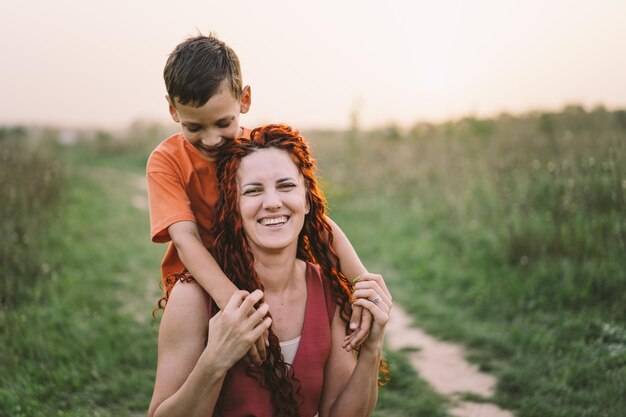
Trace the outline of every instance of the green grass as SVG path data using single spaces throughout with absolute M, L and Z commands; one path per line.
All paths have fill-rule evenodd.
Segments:
M 329 190 L 333 218 L 343 228 L 370 269 L 384 273 L 395 299 L 415 315 L 416 322 L 440 337 L 463 342 L 470 347 L 470 358 L 499 377 L 495 401 L 523 417 L 574 416 L 621 416 L 626 406 L 626 261 L 626 199 L 626 133 L 619 114 L 599 109 L 590 113 L 570 107 L 560 114 L 529 115 L 517 118 L 506 116 L 493 120 L 468 119 L 437 126 L 419 126 L 408 135 L 369 132 L 345 140 L 341 135 L 311 135 Z
M 328 191 L 333 217 L 345 231 L 370 270 L 383 273 L 396 300 L 415 316 L 417 323 L 439 337 L 467 344 L 470 358 L 499 379 L 494 401 L 522 417 L 622 416 L 626 406 L 626 198 L 626 113 L 570 107 L 559 113 L 532 114 L 485 120 L 470 118 L 437 125 L 419 124 L 406 135 L 393 129 L 364 133 L 313 133 L 309 136 Z M 150 398 L 156 362 L 156 324 L 148 318 L 156 296 L 160 260 L 165 247 L 149 243 L 147 213 L 130 206 L 137 178 L 143 175 L 146 156 L 161 130 L 136 128 L 137 141 L 123 142 L 101 131 L 95 141 L 82 143 L 68 150 L 53 146 L 61 155 L 65 179 L 60 215 L 40 227 L 45 244 L 33 259 L 33 270 L 43 272 L 32 283 L 32 294 L 0 311 L 0 364 L 0 416 L 121 416 L 145 412 Z M 376 416 L 445 415 L 446 401 L 432 392 L 410 368 L 402 352 L 388 352 L 392 382 L 380 391 Z
M 156 362 L 155 326 L 150 323 L 150 297 L 148 283 L 156 290 L 159 277 L 159 258 L 163 249 L 149 243 L 147 215 L 130 206 L 130 196 L 134 192 L 131 180 L 142 174 L 140 170 L 117 167 L 109 160 L 100 165 L 89 163 L 65 165 L 68 176 L 65 200 L 60 218 L 48 231 L 54 244 L 49 255 L 59 267 L 49 281 L 39 284 L 42 295 L 37 302 L 21 304 L 17 308 L 0 310 L 0 331 L 3 340 L 0 350 L 0 361 L 4 370 L 0 375 L 0 415 L 29 417 L 58 415 L 69 416 L 123 416 L 135 411 L 145 412 L 151 394 Z
M 55 264 L 49 278 L 35 287 L 42 295 L 33 302 L 25 302 L 14 308 L 0 310 L 0 332 L 3 342 L 0 346 L 0 363 L 4 364 L 0 378 L 0 416 L 24 417 L 55 416 L 135 416 L 146 413 L 151 396 L 156 366 L 157 332 L 158 324 L 150 315 L 158 294 L 159 266 L 165 247 L 149 242 L 148 213 L 131 206 L 132 195 L 145 193 L 135 184 L 144 176 L 145 158 L 133 153 L 103 151 L 88 144 L 81 144 L 67 149 L 54 147 L 66 177 L 64 196 L 57 221 L 50 224 L 47 231 L 51 244 L 45 257 Z M 388 355 L 392 380 L 388 386 L 381 389 L 377 415 L 412 416 L 416 415 L 445 416 L 443 399 L 432 392 L 401 357 L 392 352 Z

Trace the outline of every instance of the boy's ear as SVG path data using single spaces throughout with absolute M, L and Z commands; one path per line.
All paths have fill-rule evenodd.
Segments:
M 178 117 L 176 109 L 170 97 L 166 95 L 166 99 L 168 103 L 169 107 L 169 112 L 172 118 L 176 123 L 180 123 L 179 117 Z
M 241 98 L 241 104 L 240 113 L 244 114 L 248 112 L 250 108 L 251 104 L 251 89 L 248 85 L 243 88 Z

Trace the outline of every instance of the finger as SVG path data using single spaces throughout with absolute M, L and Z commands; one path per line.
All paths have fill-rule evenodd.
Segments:
M 270 317 L 265 317 L 251 329 L 248 335 L 250 339 L 251 346 L 248 352 L 247 357 L 253 365 L 260 365 L 267 359 L 267 353 L 263 341 L 263 337 L 264 333 L 267 333 L 272 321 Z M 262 350 L 259 349 L 259 340 L 262 346 Z M 262 304 L 259 309 L 264 308 Z
M 349 325 L 350 331 L 354 331 L 359 327 L 360 319 L 361 321 L 362 308 L 360 307 L 353 307 Z
M 354 348 L 359 345 L 362 341 L 366 340 L 369 333 L 370 329 L 371 326 L 363 327 L 363 324 L 353 335 L 349 342 L 349 347 Z
M 360 289 L 355 291 L 352 296 L 353 301 L 356 301 L 356 299 L 361 298 L 366 298 L 372 300 L 379 294 L 375 289 L 371 288 L 366 288 L 368 289 Z
M 342 347 L 348 352 L 350 352 L 354 350 L 358 347 L 355 343 L 353 343 L 357 336 L 357 332 L 356 332 L 352 334 L 350 339 L 343 343 Z M 367 339 L 369 336 L 370 332 L 364 332 L 365 336 L 364 338 Z
M 367 338 L 370 331 L 373 319 L 371 312 L 364 308 L 363 313 L 361 320 L 361 327 L 355 335 L 350 342 L 350 345 L 354 348 L 361 345 Z
M 263 321 L 269 310 L 269 305 L 266 303 L 262 303 L 257 310 L 252 313 L 247 319 L 251 330 L 253 329 Z M 264 335 L 260 335 L 262 336 L 255 340 L 255 350 L 262 363 L 267 357 L 267 352 L 266 348 Z
M 248 325 L 252 328 L 259 324 L 265 317 L 269 311 L 269 305 L 266 303 L 262 303 L 256 310 L 252 310 L 250 314 L 247 318 Z
M 346 336 L 345 337 L 342 343 L 342 348 L 343 348 L 349 351 L 351 350 L 351 342 L 354 338 L 356 334 L 356 332 L 353 332 Z
M 250 334 L 254 341 L 255 341 L 261 337 L 264 333 L 265 332 L 267 332 L 273 320 L 269 317 L 265 317 L 261 323 L 252 330 Z
M 386 283 L 383 277 L 379 274 L 375 274 L 367 273 L 368 274 L 363 274 L 361 277 L 360 282 L 376 282 L 379 286 L 382 291 L 387 294 L 391 301 L 392 297 L 386 285 Z
M 228 310 L 236 310 L 240 305 L 245 297 L 249 295 L 248 291 L 242 290 L 238 290 L 233 293 L 223 310 L 225 311 Z
M 358 298 L 369 298 L 370 300 L 374 300 L 378 294 L 381 298 L 386 304 L 390 305 L 392 304 L 390 296 L 376 281 L 365 281 L 361 282 L 355 286 L 355 290 L 353 294 L 356 294 Z
M 262 362 L 264 362 L 267 358 L 267 352 L 265 344 L 265 342 L 263 334 L 256 340 L 255 344 L 256 348 Z
M 251 363 L 255 365 L 261 365 L 263 361 L 257 349 L 256 345 L 253 344 L 248 351 L 247 356 L 247 357 L 250 362 Z
M 241 311 L 246 313 L 246 317 L 250 314 L 250 310 L 262 299 L 264 295 L 261 290 L 257 289 L 244 298 L 240 306 Z
M 385 325 L 389 319 L 389 315 L 388 313 L 389 307 L 383 302 L 376 304 L 371 301 L 367 299 L 360 298 L 354 303 L 362 306 L 363 308 L 368 310 L 372 315 L 375 323 L 381 325 Z M 384 311 L 384 309 L 388 311 Z

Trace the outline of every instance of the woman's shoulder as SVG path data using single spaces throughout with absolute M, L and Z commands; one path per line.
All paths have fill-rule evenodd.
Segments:
M 191 315 L 200 317 L 207 316 L 208 299 L 208 295 L 204 289 L 194 280 L 188 281 L 179 281 L 172 287 L 165 309 L 164 315 L 188 316 Z

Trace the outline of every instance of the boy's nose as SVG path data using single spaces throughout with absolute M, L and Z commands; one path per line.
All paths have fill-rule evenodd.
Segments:
M 238 136 L 239 130 L 239 126 L 237 126 L 231 125 L 226 131 L 222 133 L 222 137 L 226 140 L 232 140 L 236 139 L 239 135 Z

